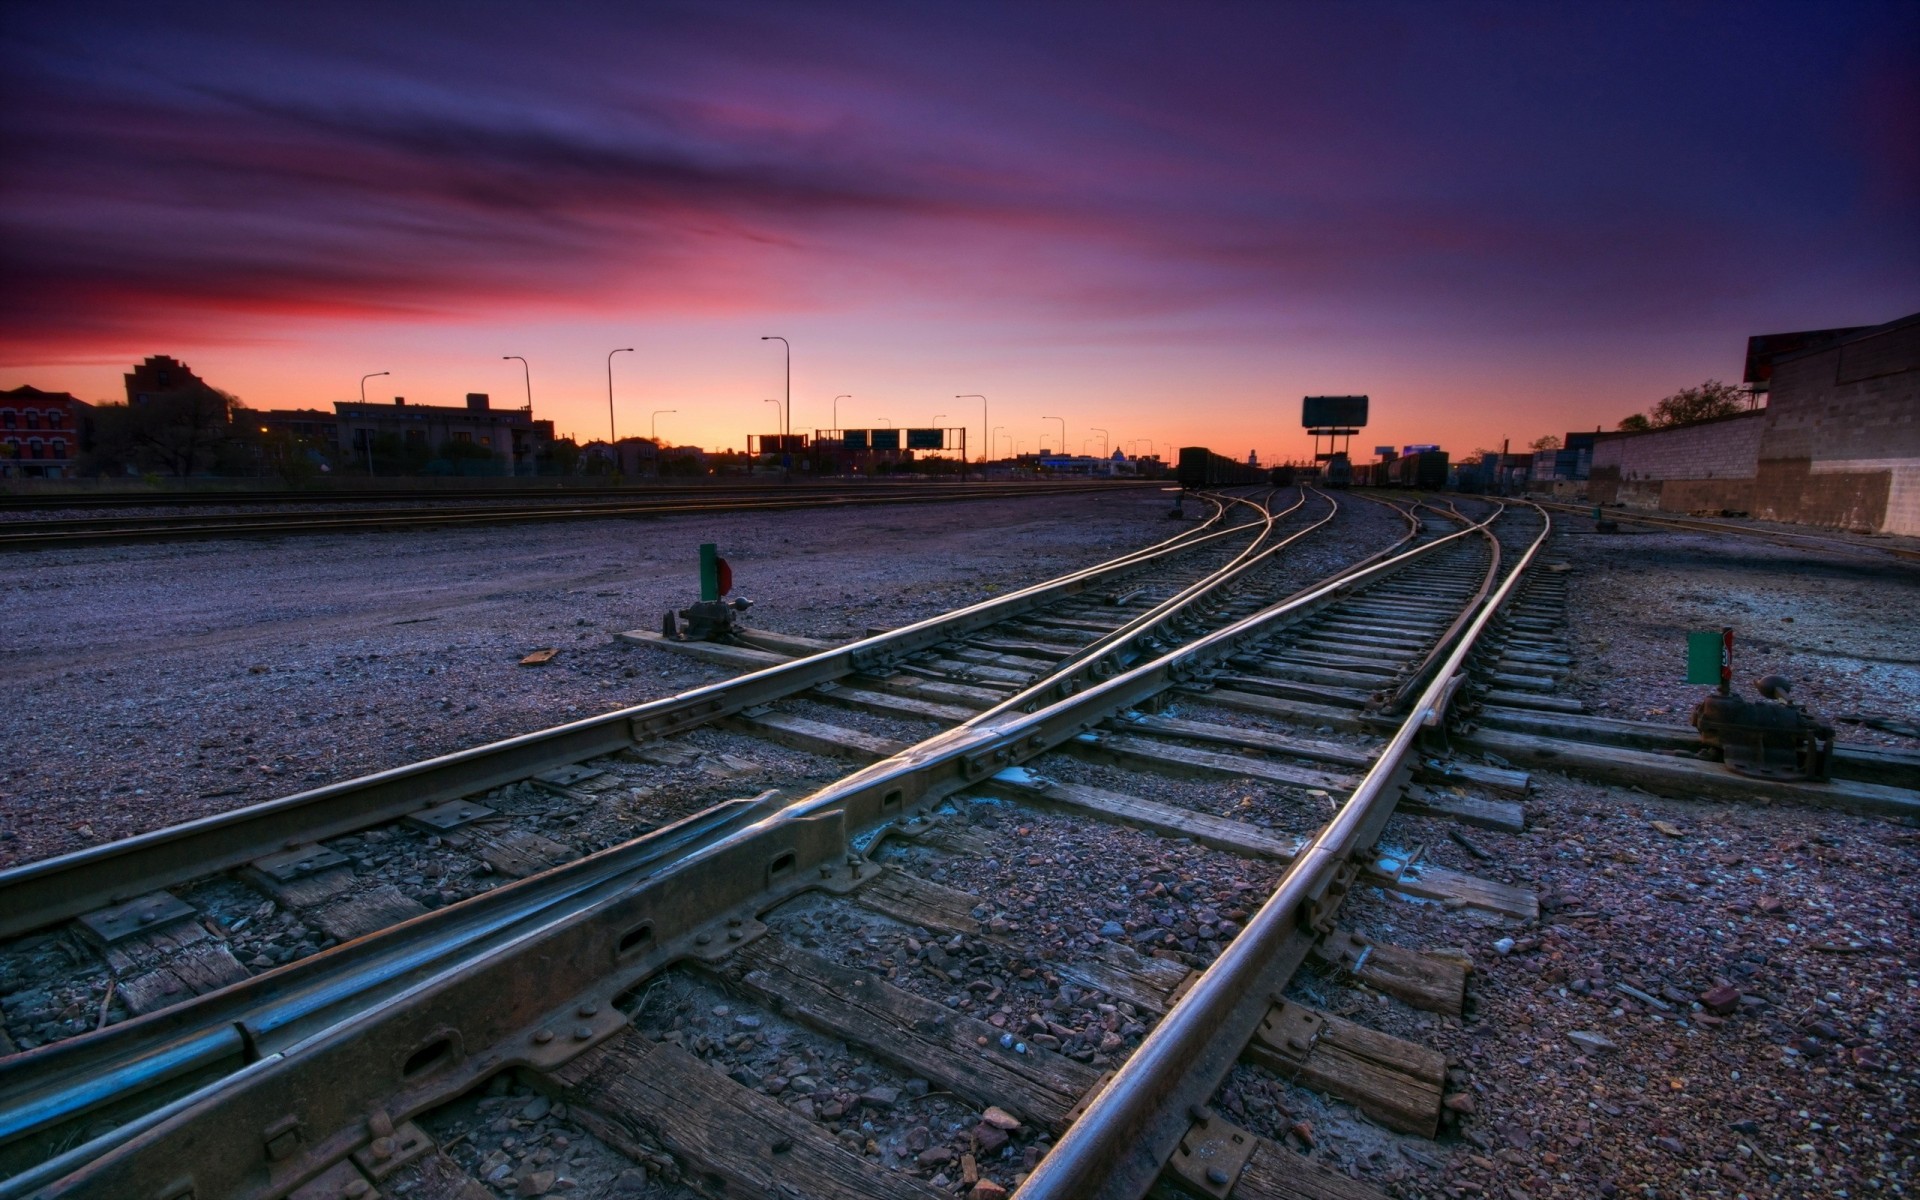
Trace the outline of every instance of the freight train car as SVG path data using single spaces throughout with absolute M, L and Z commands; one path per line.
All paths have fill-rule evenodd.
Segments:
M 1269 477 L 1267 470 L 1216 454 L 1204 447 L 1184 447 L 1179 452 L 1176 477 L 1181 487 L 1186 490 L 1253 485 L 1267 482 Z
M 1342 452 L 1335 452 L 1325 463 L 1322 480 L 1323 486 L 1330 488 L 1348 488 L 1354 483 L 1354 468 L 1348 456 Z
M 1439 490 L 1445 487 L 1449 471 L 1449 457 L 1444 450 L 1428 450 L 1406 455 L 1383 464 L 1387 468 L 1388 486 L 1421 490 Z

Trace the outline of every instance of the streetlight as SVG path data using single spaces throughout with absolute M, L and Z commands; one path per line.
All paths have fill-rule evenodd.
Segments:
M 1058 420 L 1061 424 L 1060 451 L 1063 455 L 1067 453 L 1066 446 L 1067 439 L 1066 428 L 1066 424 L 1063 417 L 1053 417 L 1043 416 L 1042 420 Z
M 633 352 L 633 348 L 619 348 L 608 352 L 607 358 L 607 372 L 608 376 L 610 449 L 614 454 L 614 460 L 617 474 L 619 466 L 618 453 L 614 448 L 618 443 L 615 429 L 613 387 L 612 360 L 613 355 L 622 352 Z
M 365 431 L 365 438 L 370 478 L 374 476 L 373 447 L 373 427 L 368 427 Z M 362 376 L 359 382 L 360 399 L 364 407 L 366 403 L 365 384 L 367 379 L 391 375 L 389 371 L 383 371 Z M 361 419 L 366 419 L 364 413 Z
M 781 340 L 785 349 L 785 403 L 782 436 L 782 451 L 783 479 L 790 477 L 790 454 L 788 447 L 790 442 L 791 392 L 791 351 L 790 342 L 784 337 L 777 335 L 764 336 L 759 340 Z
M 890 418 L 881 417 L 875 419 L 878 421 L 884 422 L 884 427 L 890 428 L 894 427 Z
M 986 396 L 979 394 L 958 394 L 954 398 L 978 398 L 982 400 L 983 410 L 983 428 L 987 428 L 988 418 L 988 402 Z M 990 430 L 989 435 L 989 444 L 987 448 L 987 453 L 983 455 L 983 464 L 991 454 L 991 445 L 992 435 Z
M 833 404 L 833 428 L 837 433 L 839 430 L 837 415 L 837 401 L 842 398 L 852 398 L 851 394 L 842 394 L 834 397 Z
M 517 355 L 503 356 L 503 361 L 517 359 L 523 363 L 523 372 L 525 376 L 527 403 L 526 408 L 530 414 L 533 407 L 531 398 L 530 375 L 530 368 L 525 357 Z
M 1006 428 L 1003 426 L 995 426 L 990 428 L 989 438 L 989 442 L 987 450 L 987 457 L 991 458 L 993 454 L 997 452 L 997 437 L 999 432 Z
M 1103 456 L 1107 456 L 1110 451 L 1110 445 L 1108 439 L 1109 435 L 1107 430 L 1094 427 L 1090 427 L 1091 432 L 1102 434 Z
M 653 410 L 650 419 L 650 440 L 653 444 L 655 465 L 655 477 L 659 477 L 661 473 L 660 447 L 657 435 L 657 419 L 658 415 L 677 413 L 677 410 Z

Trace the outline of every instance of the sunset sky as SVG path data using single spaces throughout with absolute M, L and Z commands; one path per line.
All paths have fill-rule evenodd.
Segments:
M 715 448 L 768 429 L 783 370 L 777 333 L 792 340 L 794 429 L 840 425 L 968 423 L 978 452 L 983 392 L 994 424 L 1033 451 L 1066 419 L 1068 446 L 1202 444 L 1267 460 L 1309 450 L 1297 424 L 1302 394 L 1369 392 L 1375 417 L 1356 445 L 1437 441 L 1455 452 L 1605 424 L 1703 378 L 1737 379 L 1748 333 L 1884 322 L 1920 309 L 1920 4 L 550 4 L 164 4 L 7 6 L 4 33 L 0 382 L 118 399 L 121 373 L 145 354 L 172 354 L 255 408 L 319 406 L 353 398 L 368 371 L 370 398 L 458 404 L 472 390 L 518 405 L 526 355 L 537 413 L 582 438 L 606 436 L 608 349 L 621 432 L 645 434 L 654 409 L 665 439 Z

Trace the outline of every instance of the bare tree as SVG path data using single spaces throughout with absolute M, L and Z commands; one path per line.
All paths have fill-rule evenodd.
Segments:
M 1536 451 L 1557 450 L 1562 447 L 1562 439 L 1557 435 L 1548 434 L 1534 440 L 1531 444 L 1531 448 Z

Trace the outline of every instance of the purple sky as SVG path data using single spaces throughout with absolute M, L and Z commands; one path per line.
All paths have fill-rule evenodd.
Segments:
M 977 454 L 984 392 L 1001 440 L 1034 449 L 1064 415 L 1070 449 L 1149 440 L 1298 455 L 1298 396 L 1368 391 L 1376 407 L 1364 444 L 1436 440 L 1454 450 L 1603 424 L 1706 377 L 1737 378 L 1747 333 L 1881 322 L 1920 309 L 1920 5 L 915 5 L 161 5 L 10 5 L 4 20 L 4 295 L 0 387 L 26 382 L 102 400 L 138 356 L 169 352 L 258 408 L 353 399 L 362 373 L 391 370 L 370 395 L 450 404 L 472 389 L 517 403 L 527 355 L 538 411 L 585 437 L 606 433 L 606 350 L 634 345 L 614 366 L 620 426 L 684 442 L 731 446 L 765 427 L 782 383 L 775 332 L 794 342 L 794 427 L 840 425 L 970 423 Z

